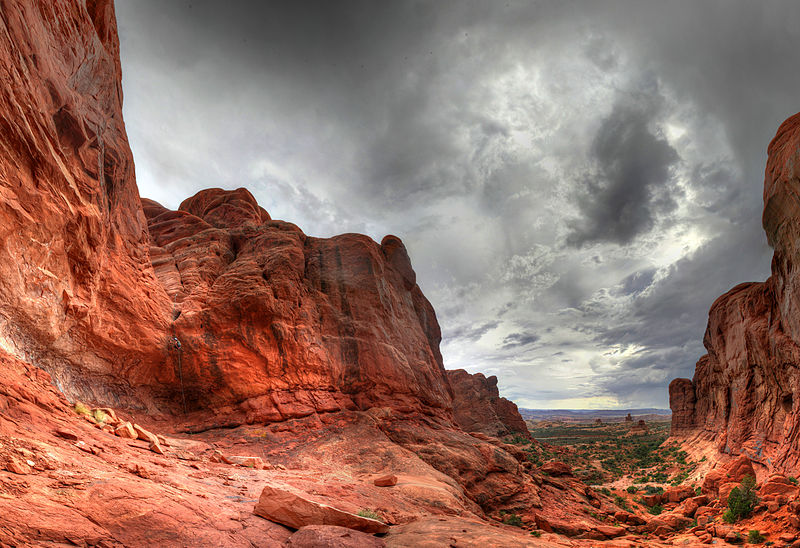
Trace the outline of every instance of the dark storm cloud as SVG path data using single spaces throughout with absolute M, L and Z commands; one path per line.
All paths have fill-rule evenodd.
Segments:
M 766 146 L 781 121 L 800 109 L 800 26 L 800 4 L 793 2 L 623 0 L 518 2 L 391 1 L 284 2 L 116 0 L 122 44 L 126 116 L 141 191 L 173 207 L 199 188 L 248 186 L 273 215 L 293 222 L 315 236 L 362 230 L 378 240 L 386 233 L 399 233 L 407 245 L 422 288 L 435 306 L 444 334 L 445 365 L 498 374 L 502 390 L 533 407 L 564 398 L 616 398 L 631 405 L 664 405 L 670 378 L 689 375 L 699 354 L 709 304 L 720 294 L 741 281 L 763 279 L 769 272 L 769 253 L 759 221 Z
M 677 190 L 671 183 L 671 169 L 679 159 L 678 154 L 664 138 L 654 135 L 651 128 L 656 111 L 651 105 L 639 107 L 617 102 L 608 118 L 603 121 L 592 143 L 591 153 L 598 170 L 585 178 L 584 187 L 578 191 L 578 205 L 583 217 L 570 223 L 572 230 L 566 241 L 575 246 L 601 241 L 628 244 L 641 233 L 651 230 L 657 219 L 670 213 L 678 206 L 673 195 Z

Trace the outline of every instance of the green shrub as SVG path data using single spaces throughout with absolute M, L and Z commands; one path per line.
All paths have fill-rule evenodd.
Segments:
M 518 433 L 514 433 L 506 443 L 512 444 L 519 445 L 528 445 L 532 442 L 528 438 Z
M 755 477 L 748 475 L 742 481 L 739 486 L 732 489 L 728 497 L 728 508 L 731 514 L 732 521 L 727 522 L 732 523 L 744 517 L 749 516 L 755 506 L 758 502 L 758 498 L 755 491 Z
M 610 496 L 611 494 L 611 493 L 609 489 L 605 487 L 604 487 L 600 489 L 600 493 L 605 494 L 603 495 Z
M 383 522 L 383 519 L 374 510 L 368 509 L 361 509 L 357 514 L 358 516 L 379 521 Z
M 634 494 L 638 492 L 638 488 L 632 485 L 628 487 L 627 487 L 626 491 L 629 493 Z
M 517 514 L 508 514 L 503 520 L 504 524 L 513 526 L 518 527 L 523 527 L 522 517 Z
M 723 513 L 722 518 L 724 522 L 731 524 L 735 523 L 737 519 L 734 513 L 729 509 Z
M 758 544 L 762 543 L 766 540 L 764 536 L 757 530 L 750 530 L 748 534 L 748 543 L 754 544 Z
M 658 504 L 648 508 L 648 512 L 653 515 L 658 515 L 662 513 L 663 509 L 662 505 Z
M 798 485 L 798 480 L 797 478 L 793 476 L 790 476 L 786 479 L 792 483 L 796 485 L 797 483 Z

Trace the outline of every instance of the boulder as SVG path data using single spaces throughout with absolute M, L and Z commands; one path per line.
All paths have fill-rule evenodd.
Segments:
M 123 422 L 118 426 L 114 430 L 115 435 L 123 438 L 132 439 L 138 439 L 138 434 L 133 425 L 129 422 Z
M 396 485 L 398 480 L 397 476 L 391 474 L 380 476 L 373 480 L 373 485 L 381 487 L 390 487 Z
M 327 504 L 313 500 L 310 495 L 287 485 L 278 486 L 272 485 L 267 485 L 263 489 L 258 501 L 254 509 L 254 513 L 269 520 L 297 529 L 309 525 L 334 525 L 373 534 L 378 533 L 386 533 L 389 529 L 387 525 L 379 521 L 361 516 L 335 508 Z
M 30 474 L 32 470 L 31 466 L 24 462 L 14 457 L 8 457 L 5 465 L 5 469 L 10 472 L 15 474 L 22 475 Z
M 571 467 L 565 463 L 558 461 L 549 461 L 540 468 L 541 472 L 542 472 L 554 477 L 571 476 L 573 475 Z
M 695 496 L 695 492 L 693 487 L 687 486 L 677 486 L 675 487 L 671 487 L 666 490 L 664 494 L 665 501 L 676 503 Z
M 772 476 L 761 487 L 758 492 L 761 497 L 774 496 L 785 496 L 787 499 L 795 497 L 800 493 L 800 487 L 797 485 L 791 482 L 784 476 Z

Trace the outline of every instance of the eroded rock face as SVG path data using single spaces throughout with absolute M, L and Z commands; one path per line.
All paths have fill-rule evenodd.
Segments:
M 500 398 L 497 386 L 498 380 L 496 376 L 485 377 L 482 373 L 471 374 L 462 369 L 447 371 L 447 376 L 453 391 L 453 411 L 456 421 L 461 428 L 469 432 L 480 432 L 493 436 L 501 436 L 513 433 L 517 433 L 530 437 L 526 424 L 519 413 L 517 405 L 505 398 Z
M 800 115 L 795 115 L 782 124 L 769 147 L 765 179 L 763 224 L 770 244 L 774 249 L 771 277 L 765 282 L 740 284 L 718 299 L 711 307 L 704 343 L 709 353 L 698 361 L 694 377 L 690 385 L 685 378 L 673 381 L 670 390 L 674 435 L 697 442 L 711 442 L 719 454 L 744 455 L 771 471 L 795 472 L 800 470 L 800 452 L 797 448 L 800 350 L 800 278 L 794 266 L 799 263 L 800 207 L 797 197 L 800 189 Z
M 68 395 L 142 406 L 129 385 L 139 382 L 120 373 L 138 364 L 157 360 L 159 339 L 168 324 L 170 304 L 149 263 L 147 226 L 139 204 L 132 159 L 122 119 L 119 51 L 113 5 L 110 0 L 79 2 L 58 0 L 34 2 L 3 1 L 0 6 L 3 16 L 3 31 L 0 35 L 0 113 L 0 336 L 0 347 L 48 370 L 59 387 Z
M 271 219 L 247 190 L 206 189 L 183 202 L 178 211 L 170 211 L 149 200 L 143 200 L 152 242 L 150 252 L 156 273 L 173 302 L 175 320 L 170 330 L 181 341 L 181 351 L 171 351 L 169 362 L 158 377 L 167 390 L 163 397 L 186 399 L 190 411 L 214 410 L 215 421 L 243 422 L 272 421 L 346 409 L 388 406 L 405 411 L 450 413 L 451 398 L 438 347 L 441 335 L 434 311 L 418 287 L 408 255 L 399 237 L 387 236 L 381 245 L 363 235 L 347 234 L 328 239 L 310 238 L 293 224 Z M 180 354 L 180 372 L 176 363 Z
M 676 434 L 682 430 L 694 428 L 696 398 L 693 384 L 690 379 L 679 378 L 672 381 L 669 386 L 670 407 L 672 411 L 671 428 L 671 433 Z

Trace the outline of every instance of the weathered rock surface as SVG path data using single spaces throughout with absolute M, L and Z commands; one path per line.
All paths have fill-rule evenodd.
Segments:
M 119 51 L 113 3 L 109 0 L 78 2 L 63 0 L 29 2 L 5 0 L 0 5 L 3 17 L 0 39 L 0 137 L 0 328 L 1 347 L 46 369 L 66 395 L 133 405 L 145 405 L 130 387 L 149 382 L 147 367 L 140 369 L 144 376 L 122 374 L 143 363 L 158 363 L 162 337 L 168 325 L 171 304 L 150 266 L 147 224 L 140 207 L 133 166 L 122 117 Z
M 783 123 L 769 146 L 765 177 L 763 225 L 774 252 L 771 277 L 765 282 L 740 284 L 716 300 L 711 308 L 703 344 L 709 352 L 698 361 L 693 381 L 677 380 L 670 385 L 670 403 L 673 410 L 673 435 L 694 445 L 712 444 L 718 455 L 745 455 L 766 470 L 797 473 L 800 469 L 798 397 L 800 393 L 800 276 L 795 268 L 800 262 L 800 172 L 800 115 L 795 115 Z
M 266 485 L 263 489 L 258 502 L 253 510 L 255 514 L 281 524 L 296 529 L 309 525 L 333 525 L 353 529 L 372 534 L 388 532 L 389 528 L 380 521 L 364 517 L 335 508 L 327 504 L 313 500 L 312 496 L 286 485 Z
M 314 525 L 302 527 L 285 542 L 284 548 L 382 548 L 386 545 L 383 540 L 355 530 L 342 527 L 326 525 Z
M 231 191 L 210 188 L 183 202 L 178 211 L 169 211 L 154 202 L 143 200 L 152 241 L 151 254 L 155 271 L 174 303 L 173 332 L 181 342 L 181 351 L 174 350 L 159 380 L 170 389 L 173 399 L 185 397 L 190 411 L 215 410 L 211 421 L 234 423 L 283 420 L 323 412 L 387 406 L 402 410 L 450 415 L 451 396 L 439 353 L 440 330 L 433 309 L 415 282 L 415 275 L 401 240 L 388 235 L 380 245 L 364 235 L 348 234 L 328 239 L 308 238 L 296 225 L 271 219 L 246 189 Z M 178 375 L 177 358 L 181 357 L 181 380 Z
M 496 376 L 485 377 L 482 373 L 471 374 L 462 369 L 447 371 L 447 377 L 453 392 L 453 411 L 456 421 L 461 428 L 470 432 L 480 432 L 492 436 L 502 436 L 507 434 L 516 433 L 530 437 L 526 423 L 519 413 L 517 405 L 505 398 L 500 398 L 497 386 L 498 380 Z

